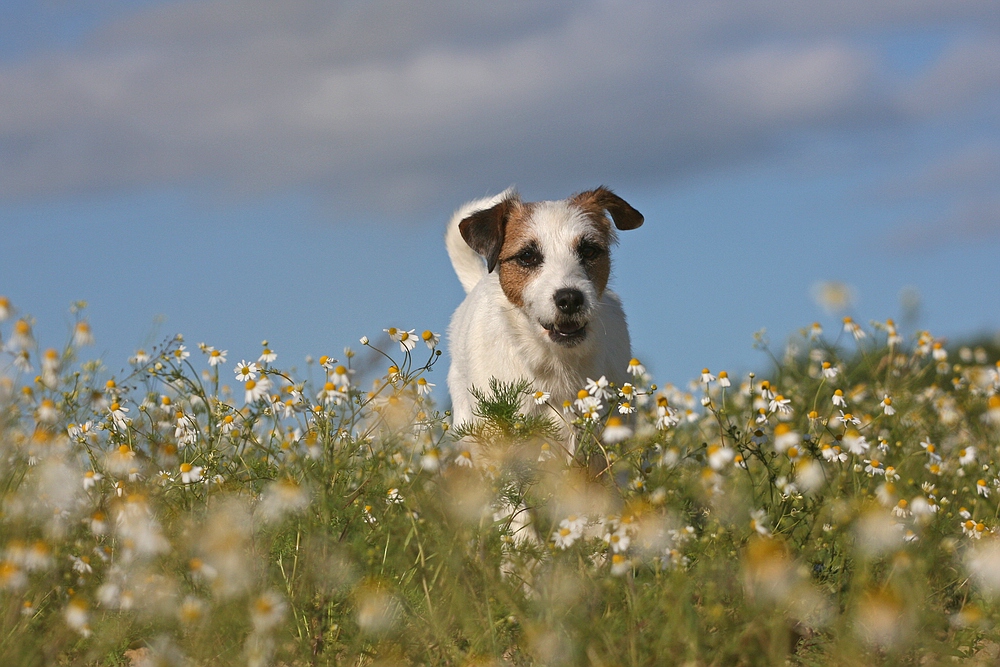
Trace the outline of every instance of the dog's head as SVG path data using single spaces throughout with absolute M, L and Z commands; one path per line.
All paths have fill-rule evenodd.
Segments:
M 507 299 L 537 325 L 539 334 L 561 346 L 572 347 L 582 343 L 588 337 L 588 325 L 606 288 L 610 273 L 610 250 L 616 239 L 615 229 L 628 230 L 640 227 L 644 217 L 625 201 L 605 187 L 576 194 L 567 200 L 526 203 L 513 193 L 489 209 L 477 212 L 461 221 L 459 228 L 467 244 L 485 258 L 489 272 L 498 271 L 500 284 Z

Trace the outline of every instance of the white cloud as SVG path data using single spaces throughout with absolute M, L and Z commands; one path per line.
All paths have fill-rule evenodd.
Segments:
M 289 187 L 310 190 L 356 210 L 415 211 L 499 189 L 516 180 L 556 194 L 606 181 L 614 184 L 660 181 L 693 168 L 736 160 L 766 148 L 795 129 L 820 130 L 850 124 L 865 126 L 889 114 L 930 113 L 906 90 L 901 97 L 880 72 L 875 54 L 852 38 L 852 31 L 913 25 L 939 20 L 966 21 L 990 15 L 992 2 L 946 0 L 805 3 L 789 0 L 753 4 L 732 0 L 701 3 L 472 3 L 456 0 L 435 3 L 211 0 L 173 3 L 134 12 L 97 31 L 82 48 L 38 54 L 0 66 L 0 196 L 8 199 L 175 184 L 238 193 L 265 193 Z M 977 41 L 968 55 L 945 59 L 916 85 L 930 88 L 967 62 L 986 62 Z M 965 76 L 961 96 L 998 87 L 988 67 L 985 76 Z

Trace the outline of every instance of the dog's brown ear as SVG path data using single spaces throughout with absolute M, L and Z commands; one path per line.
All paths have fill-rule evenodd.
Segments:
M 472 214 L 464 219 L 459 224 L 459 229 L 463 238 L 470 247 L 486 259 L 488 272 L 492 272 L 497 264 L 504 239 L 506 224 L 511 211 L 516 201 L 515 197 L 503 200 L 492 207 Z
M 644 221 L 644 216 L 635 209 L 623 199 L 604 186 L 600 186 L 596 189 L 580 193 L 571 199 L 585 210 L 595 210 L 606 211 L 611 217 L 617 229 L 622 230 L 630 230 L 640 227 Z

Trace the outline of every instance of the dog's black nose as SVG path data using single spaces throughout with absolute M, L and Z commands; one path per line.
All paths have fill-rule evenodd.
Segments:
M 569 288 L 561 288 L 555 292 L 554 297 L 555 302 L 558 309 L 563 314 L 570 315 L 574 314 L 580 310 L 584 303 L 584 295 L 580 290 Z

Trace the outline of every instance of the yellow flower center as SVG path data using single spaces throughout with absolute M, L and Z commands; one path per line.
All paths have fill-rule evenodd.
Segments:
M 186 462 L 180 464 L 180 471 L 183 473 L 189 473 L 192 469 L 193 468 L 192 464 Z
M 578 399 L 582 399 L 586 398 L 589 395 L 587 391 L 588 390 L 582 389 L 578 391 Z
M 256 386 L 257 383 L 253 380 L 248 380 L 245 385 L 245 390 L 249 391 L 253 390 Z

